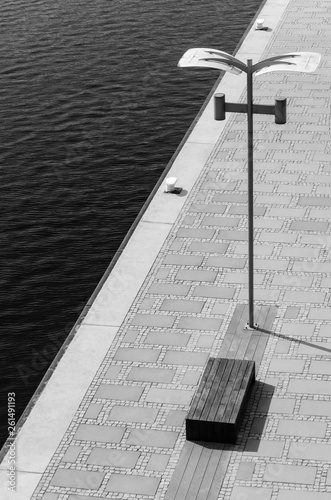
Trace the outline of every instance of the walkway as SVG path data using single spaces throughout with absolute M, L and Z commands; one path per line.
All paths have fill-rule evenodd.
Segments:
M 249 32 L 236 56 L 244 61 L 251 56 L 254 61 L 282 53 L 305 50 L 320 52 L 323 60 L 315 74 L 271 73 L 254 78 L 255 103 L 272 103 L 275 97 L 288 97 L 287 125 L 275 125 L 271 116 L 256 115 L 254 119 L 255 159 L 255 292 L 257 316 L 268 311 L 269 324 L 255 338 L 241 334 L 247 315 L 247 168 L 246 116 L 231 114 L 225 122 L 214 122 L 210 103 L 177 158 L 169 175 L 177 176 L 184 192 L 178 196 L 158 191 L 118 263 L 89 309 L 68 349 L 19 434 L 17 442 L 18 477 L 17 492 L 11 495 L 6 486 L 6 459 L 0 466 L 0 497 L 5 500 L 99 500 L 103 499 L 180 500 L 329 500 L 331 496 L 331 310 L 330 306 L 331 178 L 330 124 L 331 92 L 331 12 L 329 0 L 269 0 L 260 14 L 269 30 Z M 258 359 L 257 379 L 236 445 L 214 446 L 186 442 L 184 420 L 209 356 L 220 355 Z M 225 93 L 228 101 L 245 100 L 245 80 L 240 76 L 225 75 L 217 90 Z

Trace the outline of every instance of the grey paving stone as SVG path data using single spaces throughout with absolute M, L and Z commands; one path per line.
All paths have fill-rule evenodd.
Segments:
M 123 338 L 123 342 L 132 343 L 134 343 L 139 333 L 139 331 L 137 330 L 128 330 L 128 331 Z M 152 300 L 154 300 L 153 298 Z
M 121 366 L 114 365 L 109 367 L 104 377 L 105 378 L 113 380 L 117 379 L 118 376 L 121 370 Z
M 217 202 L 236 203 L 247 203 L 248 198 L 248 194 L 229 194 L 224 193 L 220 194 L 216 194 L 213 198 L 213 201 Z
M 327 395 L 331 395 L 331 381 L 319 380 L 312 380 L 292 379 L 289 383 L 288 388 L 288 392 L 295 392 L 293 393 L 316 395 L 316 394 Z
M 280 274 L 273 276 L 272 283 L 272 284 L 276 286 L 290 287 L 292 286 L 308 288 L 312 285 L 313 279 L 312 277 L 303 276 L 298 274 L 292 274 L 294 275 L 286 274 Z
M 263 245 L 255 244 L 254 247 L 254 255 L 263 255 L 270 256 L 273 252 L 275 246 L 273 245 Z M 239 254 L 248 255 L 248 244 L 246 243 L 240 243 L 235 246 L 234 253 Z
M 170 426 L 180 427 L 182 426 L 187 415 L 188 411 L 182 410 L 170 410 L 166 419 L 165 424 L 165 425 Z
M 229 207 L 228 214 L 231 215 L 246 215 L 248 214 L 248 210 L 247 206 L 243 205 L 232 205 Z M 266 212 L 266 208 L 265 207 L 261 207 L 255 206 L 254 209 L 254 216 L 264 216 Z
M 116 474 L 114 472 L 111 476 L 106 486 L 106 490 L 118 493 L 123 493 L 140 495 L 153 496 L 155 495 L 158 488 L 160 482 L 160 478 L 138 475 Z
M 140 453 L 136 451 L 128 451 L 117 449 L 112 449 L 106 448 L 96 447 L 93 448 L 86 461 L 87 464 L 98 465 L 112 467 L 134 468 L 140 456 Z
M 200 378 L 202 374 L 200 371 L 188 370 L 187 370 L 182 380 L 182 384 L 185 385 L 197 385 L 199 382 Z
M 93 419 L 97 418 L 100 413 L 101 409 L 102 411 L 103 406 L 102 404 L 98 404 L 92 403 L 94 404 L 90 404 L 88 409 L 87 410 L 84 415 L 84 418 L 93 418 Z
M 280 192 L 295 194 L 293 193 L 304 194 L 308 194 L 312 192 L 312 186 L 310 185 L 303 185 L 301 184 L 296 186 L 292 184 L 284 185 L 280 184 L 282 185 L 277 186 L 277 192 L 282 193 Z
M 169 448 L 174 448 L 175 445 L 178 438 L 179 433 L 172 431 L 153 430 L 141 429 L 132 429 L 127 439 L 127 443 L 131 445 L 138 446 L 152 447 Z
M 181 333 L 172 333 L 168 332 L 164 333 L 156 332 L 151 332 L 147 334 L 144 343 L 148 344 L 163 345 L 182 346 L 186 346 L 191 336 Z
M 224 230 L 218 230 L 217 235 L 219 240 L 228 240 L 233 241 L 231 240 L 238 241 L 246 241 L 247 239 L 247 230 L 242 230 L 234 231 L 228 230 L 230 231 Z
M 301 401 L 299 412 L 300 414 L 305 415 L 327 416 L 327 417 L 331 415 L 331 402 L 329 401 L 304 400 Z
M 153 453 L 150 458 L 146 466 L 146 470 L 152 470 L 156 471 L 163 472 L 165 471 L 169 461 L 170 457 L 169 455 Z
M 126 422 L 149 423 L 154 423 L 158 413 L 158 409 L 154 408 L 147 407 L 131 406 L 120 405 L 116 405 L 112 407 L 112 408 L 107 419 L 113 421 Z
M 292 267 L 293 272 L 315 273 L 328 273 L 330 269 L 330 265 L 329 263 L 314 262 L 310 262 L 306 261 L 298 262 L 298 261 L 293 263 L 293 269 Z
M 254 223 L 255 230 L 256 229 L 268 229 L 268 230 L 272 229 L 276 229 L 281 230 L 284 224 L 284 220 L 276 218 L 271 218 L 266 217 L 262 218 L 255 218 Z
M 167 264 L 185 266 L 199 266 L 202 264 L 203 258 L 204 257 L 192 255 L 184 255 L 168 254 L 163 260 L 163 264 Z
M 147 293 L 152 294 L 159 295 L 157 294 L 163 295 L 186 296 L 188 293 L 190 289 L 190 285 L 179 284 L 157 283 L 153 283 L 149 288 Z
M 331 365 L 330 361 L 318 361 L 312 360 L 309 369 L 309 373 L 315 374 L 326 375 L 331 375 Z
M 208 226 L 229 227 L 234 227 L 238 226 L 240 220 L 241 219 L 232 217 L 216 216 L 204 216 L 202 221 L 201 224 L 203 226 Z
M 153 403 L 158 403 L 174 405 L 189 405 L 191 401 L 195 391 L 193 390 L 176 389 L 170 388 L 172 389 L 158 388 L 152 387 L 148 392 L 146 396 L 146 401 Z
M 156 362 L 159 356 L 161 351 L 158 349 L 150 349 L 144 348 L 146 349 L 140 348 L 121 347 L 117 349 L 115 354 L 114 359 L 124 361 L 148 362 Z
M 319 249 L 315 248 L 300 247 L 296 246 L 292 246 L 290 247 L 282 247 L 280 255 L 283 257 L 293 257 L 300 258 L 298 257 L 307 258 L 313 258 L 317 259 L 319 254 Z
M 58 500 L 59 494 L 59 493 L 48 492 L 46 493 L 42 496 L 42 500 Z
M 324 277 L 323 279 L 322 277 L 321 285 L 322 289 L 323 287 L 327 288 L 331 288 L 331 277 Z
M 216 271 L 194 270 L 185 270 L 181 269 L 183 270 L 179 270 L 176 276 L 176 280 L 189 281 L 214 282 L 217 276 L 217 272 Z
M 296 306 L 289 306 L 288 308 L 287 306 L 286 312 L 284 318 L 289 319 L 297 319 L 298 315 L 300 311 L 300 307 Z
M 267 464 L 265 472 L 262 480 L 271 481 L 285 483 L 308 484 L 314 484 L 317 471 L 317 467 L 312 467 L 305 465 L 304 467 L 300 466 L 274 463 L 275 464 Z
M 202 311 L 203 307 L 204 307 L 205 301 L 184 300 L 176 299 L 165 299 L 162 303 L 160 310 L 168 311 L 181 312 L 190 312 L 194 313 L 194 312 L 198 313 Z
M 310 218 L 323 219 L 331 220 L 331 210 L 329 209 L 324 209 L 320 208 L 318 209 L 310 209 L 310 210 L 309 214 Z M 330 190 L 329 186 L 328 189 Z
M 279 458 L 281 457 L 284 449 L 285 443 L 281 441 L 277 441 L 258 439 L 248 439 L 243 452 L 243 455 L 250 455 L 262 457 Z
M 271 500 L 272 490 L 273 489 L 264 487 L 263 488 L 259 487 L 243 486 L 234 486 L 231 493 L 230 500 L 256 500 L 259 496 L 265 500 Z
M 243 462 L 239 464 L 238 470 L 236 476 L 236 480 L 241 481 L 251 481 L 254 473 L 255 465 L 253 462 Z
M 289 458 L 308 460 L 325 461 L 329 462 L 330 458 L 331 448 L 330 444 L 311 443 L 305 442 L 294 442 L 290 444 L 289 453 Z
M 235 182 L 214 182 L 208 181 L 210 182 L 206 182 L 202 185 L 201 189 L 206 190 L 218 190 L 222 191 L 227 190 L 231 191 L 235 188 L 236 184 Z
M 139 306 L 139 309 L 142 310 L 148 310 L 152 309 L 155 302 L 155 299 L 153 298 L 147 298 L 143 300 Z
M 257 408 L 257 412 L 262 413 L 287 413 L 292 414 L 294 410 L 295 404 L 295 399 L 271 397 L 273 398 L 261 398 Z
M 50 483 L 53 486 L 67 487 L 85 489 L 98 490 L 105 476 L 105 473 L 95 471 L 67 469 L 62 469 L 58 468 L 55 473 Z
M 235 293 L 236 289 L 232 287 L 214 286 L 199 285 L 195 287 L 192 295 L 195 297 L 214 298 L 227 299 L 231 299 Z
M 198 317 L 195 318 L 191 317 L 181 317 L 178 324 L 179 329 L 183 328 L 184 329 L 196 330 L 217 331 L 219 330 L 222 324 L 223 320 L 218 318 Z
M 172 316 L 168 315 L 148 314 L 136 314 L 132 320 L 132 324 L 138 326 L 143 326 L 164 327 L 168 328 L 172 327 L 174 323 L 176 318 Z
M 298 490 L 290 490 L 280 489 L 279 491 L 277 500 L 329 500 L 330 493 L 311 491 L 312 490 L 307 491 L 300 489 Z
M 212 309 L 212 314 L 215 315 L 225 315 L 229 307 L 229 304 L 225 303 L 221 303 L 219 302 L 214 305 Z
M 283 324 L 281 327 L 281 334 L 287 336 L 298 336 L 309 337 L 313 336 L 315 328 L 314 324 L 305 323 L 301 322 L 292 322 L 287 324 Z
M 295 290 L 296 291 L 286 290 L 283 298 L 284 302 L 290 302 L 295 303 L 302 302 L 306 304 L 313 303 L 323 303 L 326 295 L 324 292 L 314 292 L 316 291 L 310 292 L 306 292 Z
M 254 417 L 252 423 L 250 430 L 250 434 L 252 435 L 259 434 L 257 435 L 262 435 L 264 431 L 264 429 L 266 425 L 266 417 Z
M 200 335 L 196 345 L 197 345 L 197 347 L 207 348 L 211 348 L 212 347 L 215 340 L 215 336 L 213 335 Z
M 312 307 L 309 312 L 308 317 L 309 319 L 326 320 L 331 320 L 331 308 L 316 308 Z M 329 262 L 325 267 L 330 266 Z
M 306 231 L 323 232 L 327 231 L 328 227 L 328 223 L 326 222 L 310 221 L 309 221 L 296 220 L 292 221 L 290 226 L 290 230 L 297 231 Z
M 212 256 L 208 258 L 206 262 L 206 266 L 212 267 L 227 268 L 243 269 L 245 267 L 247 260 L 246 258 L 221 257 L 216 256 Z
M 81 452 L 82 448 L 81 446 L 72 445 L 68 447 L 62 459 L 62 461 L 67 462 L 75 462 L 78 457 L 79 453 Z
M 300 197 L 298 201 L 298 205 L 309 206 L 331 206 L 331 198 L 327 196 L 321 196 L 317 197 L 311 196 L 307 196 L 309 197 Z M 313 182 L 319 181 L 319 180 L 323 182 L 324 181 L 328 180 L 323 176 L 323 178 L 321 179 L 312 179 Z
M 169 369 L 158 368 L 142 367 L 132 367 L 127 377 L 127 380 L 140 381 L 152 382 L 159 383 L 171 383 L 175 374 L 175 370 Z
M 161 268 L 156 272 L 155 277 L 156 279 L 165 280 L 169 276 L 171 269 L 169 268 Z M 183 246 L 184 242 L 180 240 L 181 246 Z M 172 246 L 174 246 L 173 244 Z
M 141 387 L 131 386 L 117 385 L 105 384 L 101 384 L 97 390 L 94 398 L 103 399 L 119 400 L 134 401 L 139 401 L 144 389 Z
M 176 365 L 199 366 L 204 366 L 206 363 L 209 356 L 207 353 L 192 352 L 184 351 L 186 352 L 180 351 L 172 351 L 170 350 L 166 352 L 163 363 L 168 364 Z
M 193 203 L 192 204 L 189 208 L 190 213 L 191 212 L 204 213 L 216 213 L 223 214 L 226 208 L 226 205 L 211 204 Z
M 327 429 L 327 425 L 325 422 L 311 421 L 288 420 L 282 419 L 284 420 L 280 420 L 276 433 L 278 435 L 286 435 L 300 437 L 324 438 Z
M 298 353 L 301 354 L 311 355 L 326 356 L 331 356 L 331 347 L 329 342 L 311 342 L 312 345 L 300 344 L 298 349 Z
M 224 284 L 225 283 L 237 283 L 248 284 L 248 276 L 247 272 L 228 272 L 230 273 L 226 273 L 223 279 Z M 262 284 L 265 276 L 265 274 L 260 273 L 262 274 L 255 274 L 254 278 L 254 282 L 257 286 L 258 285 Z M 236 290 L 235 288 L 231 289 L 235 292 Z
M 331 325 L 327 324 L 329 325 L 321 325 L 319 333 L 318 332 L 318 337 L 324 337 L 329 338 L 331 335 Z M 331 289 L 331 286 L 330 287 Z
M 125 429 L 120 427 L 115 427 L 103 425 L 80 424 L 74 436 L 74 440 L 90 441 L 114 443 L 119 443 L 124 435 Z
M 295 373 L 302 373 L 304 369 L 305 364 L 305 360 L 285 359 L 272 359 L 269 366 L 269 371 L 273 372 L 277 372 L 284 373 L 282 372 Z
M 290 261 L 286 260 L 264 259 L 254 259 L 254 263 L 255 269 L 268 270 L 287 270 Z
M 191 228 L 180 228 L 177 232 L 177 238 L 188 238 L 205 239 L 209 240 L 212 239 L 215 233 L 215 230 L 213 229 L 199 228 L 195 229 Z
M 228 247 L 228 244 L 224 243 L 202 242 L 192 242 L 188 248 L 188 251 L 193 252 L 209 253 L 213 253 L 222 254 L 226 252 Z
M 271 289 L 270 290 L 262 289 L 255 288 L 254 292 L 254 296 L 255 300 L 260 300 L 277 301 L 279 297 L 280 293 L 280 291 L 279 290 Z M 239 293 L 238 298 L 238 300 L 248 300 L 248 289 L 244 288 L 242 288 Z
M 295 243 L 297 239 L 297 235 L 296 234 L 286 233 L 273 232 L 269 232 L 267 233 L 263 233 L 259 235 L 259 241 L 271 242 L 286 243 Z
M 255 202 L 258 203 L 264 204 L 279 205 L 284 205 L 288 206 L 291 202 L 292 198 L 291 196 L 283 195 L 257 195 L 256 198 Z

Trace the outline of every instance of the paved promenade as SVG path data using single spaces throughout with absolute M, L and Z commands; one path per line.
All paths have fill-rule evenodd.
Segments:
M 8 491 L 6 456 L 0 467 L 0 498 L 4 500 L 139 500 L 331 500 L 331 309 L 330 305 L 331 269 L 331 149 L 330 145 L 331 73 L 331 4 L 329 0 L 269 0 L 258 15 L 265 20 L 266 31 L 250 30 L 235 56 L 245 62 L 249 57 L 255 61 L 283 53 L 306 50 L 322 53 L 321 64 L 314 74 L 274 72 L 254 78 L 254 103 L 273 104 L 276 96 L 288 98 L 287 124 L 275 126 L 273 116 L 259 115 L 254 116 L 255 283 L 256 317 L 264 332 L 245 332 L 242 327 L 247 320 L 247 124 L 245 115 L 229 114 L 224 122 L 213 121 L 213 101 L 208 105 L 173 164 L 168 176 L 176 176 L 183 190 L 180 195 L 165 194 L 163 185 L 157 192 L 113 270 L 77 328 L 77 332 L 23 426 L 16 441 L 17 465 L 17 492 Z M 258 368 L 254 387 L 236 445 L 216 446 L 185 441 L 185 418 L 210 355 L 255 359 Z M 245 76 L 225 75 L 216 91 L 226 93 L 226 100 L 246 102 Z M 187 78 L 194 78 L 194 71 L 189 70 Z

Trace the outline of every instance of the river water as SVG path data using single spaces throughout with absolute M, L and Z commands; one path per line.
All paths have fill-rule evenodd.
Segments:
M 7 392 L 16 392 L 16 419 L 25 408 L 48 367 L 104 272 L 139 211 L 216 81 L 218 73 L 211 70 L 193 72 L 177 68 L 177 62 L 186 49 L 196 46 L 219 48 L 232 54 L 260 5 L 261 0 L 207 0 L 200 2 L 184 0 L 30 0 L 0 0 L 0 299 L 1 333 L 0 373 L 1 385 L 0 398 L 2 417 L 0 431 L 1 444 L 7 437 Z

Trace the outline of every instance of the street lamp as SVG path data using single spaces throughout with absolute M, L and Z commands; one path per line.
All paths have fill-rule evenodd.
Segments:
M 258 328 L 254 321 L 254 274 L 253 251 L 254 239 L 253 216 L 253 113 L 274 114 L 276 124 L 286 124 L 286 99 L 280 99 L 276 100 L 275 106 L 253 105 L 253 87 L 252 80 L 253 74 L 259 75 L 273 71 L 312 72 L 316 70 L 321 58 L 320 53 L 306 52 L 295 52 L 269 58 L 252 65 L 252 59 L 247 59 L 247 65 L 236 58 L 225 52 L 213 49 L 203 48 L 195 48 L 187 50 L 178 63 L 178 67 L 201 67 L 212 68 L 238 75 L 245 71 L 247 75 L 247 104 L 233 103 L 226 103 L 224 94 L 215 94 L 215 120 L 224 120 L 226 111 L 233 112 L 247 113 L 248 129 L 248 277 L 249 299 L 249 319 L 247 327 L 251 329 Z

